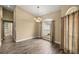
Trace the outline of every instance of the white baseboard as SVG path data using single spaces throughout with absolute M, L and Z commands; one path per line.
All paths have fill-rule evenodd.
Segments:
M 30 37 L 28 38 L 17 40 L 15 41 L 18 42 L 25 41 L 26 40 L 36 38 L 34 37 Z
M 54 41 L 56 42 L 54 43 L 61 44 L 61 42 Z

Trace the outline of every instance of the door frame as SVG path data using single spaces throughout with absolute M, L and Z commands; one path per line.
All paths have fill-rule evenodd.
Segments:
M 12 23 L 12 38 L 15 43 L 15 41 L 13 34 L 14 35 L 16 36 L 16 34 L 14 34 L 14 28 L 15 28 L 14 23 L 14 21 L 4 20 L 2 18 L 1 23 L 1 37 L 2 41 L 1 39 L 2 42 L 4 39 L 4 22 L 7 22 Z

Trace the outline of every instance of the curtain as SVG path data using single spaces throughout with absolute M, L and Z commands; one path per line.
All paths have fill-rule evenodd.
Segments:
M 61 37 L 62 39 L 61 39 L 61 48 L 62 46 L 65 46 L 63 47 L 65 52 L 76 53 L 78 52 L 78 29 L 79 27 L 78 27 L 78 24 L 79 24 L 79 11 L 77 11 L 73 13 L 66 16 L 62 17 L 61 20 L 63 20 L 63 23 L 61 23 L 61 26 L 62 28 L 61 29 L 62 30 L 61 32 Z M 62 45 L 63 43 L 64 45 Z M 63 31 L 63 33 L 62 32 Z M 63 25 L 64 25 L 64 26 Z M 63 30 L 62 30 L 63 29 Z

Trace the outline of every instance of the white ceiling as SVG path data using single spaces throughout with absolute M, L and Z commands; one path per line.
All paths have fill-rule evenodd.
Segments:
M 39 14 L 38 12 L 37 5 L 19 5 L 19 7 L 20 7 L 31 13 L 35 16 L 42 16 L 49 13 L 54 12 L 61 9 L 62 6 L 60 5 L 39 5 Z

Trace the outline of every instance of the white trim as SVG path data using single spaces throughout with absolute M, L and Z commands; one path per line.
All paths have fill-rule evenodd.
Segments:
M 66 15 L 67 15 L 74 12 L 78 10 L 78 7 L 74 6 L 75 7 L 71 7 L 67 10 Z
M 61 44 L 61 42 L 55 41 L 55 43 Z
M 30 37 L 28 38 L 17 40 L 15 41 L 18 42 L 25 41 L 26 40 L 36 38 L 34 37 Z

